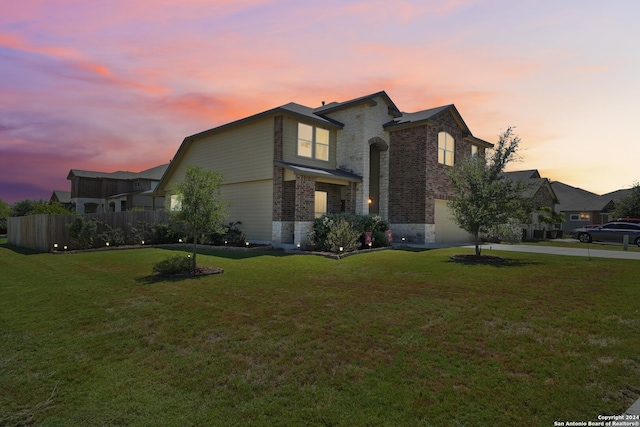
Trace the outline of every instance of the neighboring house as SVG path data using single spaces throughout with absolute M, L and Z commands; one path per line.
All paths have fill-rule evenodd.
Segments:
M 384 91 L 343 102 L 334 102 L 315 108 L 291 103 L 196 134 L 185 138 L 155 191 L 155 195 L 173 197 L 173 184 L 183 179 L 187 166 L 196 166 L 223 173 L 222 197 L 230 204 L 227 209 L 230 221 L 240 221 L 242 231 L 250 241 L 272 243 L 276 245 L 305 244 L 315 218 L 327 213 L 348 212 L 360 214 L 378 214 L 390 222 L 394 238 L 420 243 L 472 241 L 469 234 L 458 228 L 450 216 L 447 203 L 455 194 L 447 173 L 456 162 L 473 154 L 482 154 L 493 145 L 473 136 L 453 104 L 413 113 L 402 113 Z
M 530 170 L 507 172 L 505 174 L 509 179 L 524 182 L 524 189 L 522 193 L 522 198 L 526 200 L 528 205 L 531 210 L 529 221 L 522 225 L 526 232 L 525 238 L 530 238 L 533 234 L 533 230 L 540 229 L 544 229 L 540 223 L 539 217 L 541 216 L 540 208 L 547 207 L 553 211 L 560 212 L 556 205 L 559 203 L 558 197 L 551 185 L 551 182 L 546 178 L 542 178 L 537 170 Z
M 611 220 L 611 213 L 615 206 L 615 200 L 619 200 L 622 195 L 616 192 L 601 196 L 594 193 L 559 182 L 555 181 L 551 183 L 551 185 L 558 197 L 560 202 L 556 209 L 565 213 L 565 222 L 562 228 L 567 231 L 588 225 L 602 224 Z
M 54 190 L 50 199 L 50 201 L 59 203 L 63 206 L 67 208 L 71 208 L 73 205 L 71 202 L 71 193 L 72 192 L 68 191 Z
M 90 213 L 114 211 L 116 212 L 134 209 L 155 210 L 164 208 L 163 199 L 151 196 L 151 194 L 169 165 L 165 164 L 140 172 L 125 172 L 121 171 L 109 173 L 72 169 L 66 178 L 71 181 L 70 203 L 75 205 L 75 213 Z

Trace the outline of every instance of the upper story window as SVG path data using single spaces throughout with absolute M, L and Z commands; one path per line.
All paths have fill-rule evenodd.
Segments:
M 454 162 L 454 158 L 455 140 L 451 135 L 446 132 L 438 132 L 438 163 L 446 165 L 453 166 Z
M 473 157 L 477 157 L 478 155 L 478 146 L 474 145 L 471 145 L 471 156 Z
M 329 159 L 329 132 L 328 130 L 300 123 L 298 125 L 298 140 L 297 153 L 299 156 L 311 158 L 319 160 L 328 161 Z

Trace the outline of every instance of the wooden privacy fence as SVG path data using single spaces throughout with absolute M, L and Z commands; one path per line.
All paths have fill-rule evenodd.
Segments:
M 30 215 L 19 217 L 9 217 L 7 225 L 7 238 L 9 244 L 41 252 L 50 252 L 56 243 L 61 250 L 65 245 L 70 246 L 71 242 L 69 235 L 68 225 L 73 222 L 77 215 Z M 81 215 L 87 220 L 94 219 L 106 224 L 115 229 L 120 228 L 127 237 L 131 234 L 131 229 L 141 223 L 154 224 L 169 221 L 169 213 L 165 211 L 128 211 L 126 212 L 111 212 Z

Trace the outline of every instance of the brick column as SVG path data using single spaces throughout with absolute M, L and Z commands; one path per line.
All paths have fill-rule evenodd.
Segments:
M 356 187 L 357 183 L 351 182 L 346 186 L 345 205 L 345 212 L 355 214 L 356 212 Z
M 295 221 L 314 221 L 315 199 L 315 179 L 304 175 L 296 175 L 295 200 Z

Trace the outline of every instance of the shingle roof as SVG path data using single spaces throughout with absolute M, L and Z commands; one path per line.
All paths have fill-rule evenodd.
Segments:
M 375 93 L 363 96 L 350 100 L 342 102 L 333 102 L 314 109 L 314 112 L 319 115 L 324 115 L 334 111 L 352 106 L 361 103 L 367 103 L 371 105 L 377 104 L 374 98 L 382 97 L 384 101 L 389 107 L 389 113 L 393 116 L 399 117 L 402 114 L 385 91 L 381 91 Z
M 90 178 L 100 178 L 124 180 L 144 179 L 159 180 L 170 164 L 165 164 L 140 172 L 119 171 L 113 172 L 109 172 L 89 171 L 77 169 L 71 169 L 68 175 L 67 179 L 71 179 L 72 175 L 77 177 Z
M 275 164 L 291 170 L 295 172 L 310 176 L 329 178 L 339 179 L 356 182 L 362 182 L 362 177 L 356 174 L 338 169 L 337 170 L 314 167 L 286 162 L 280 161 L 274 161 Z
M 400 117 L 384 125 L 386 127 L 405 124 L 411 123 L 415 123 L 427 121 L 432 118 L 444 111 L 454 106 L 451 104 L 449 105 L 443 106 L 420 111 L 419 112 L 409 113 L 403 112 Z
M 504 176 L 511 180 L 524 182 L 525 186 L 521 194 L 524 197 L 530 198 L 535 196 L 538 191 L 543 187 L 547 187 L 556 202 L 557 202 L 559 197 L 553 188 L 547 178 L 541 178 L 539 172 L 535 169 L 531 170 L 505 172 Z
M 51 199 L 55 198 L 59 202 L 64 204 L 65 203 L 70 203 L 71 201 L 71 191 L 54 190 Z
M 558 210 L 567 212 L 576 211 L 598 211 L 602 210 L 612 201 L 612 197 L 601 196 L 591 192 L 556 181 L 553 181 L 551 185 L 559 200 Z

